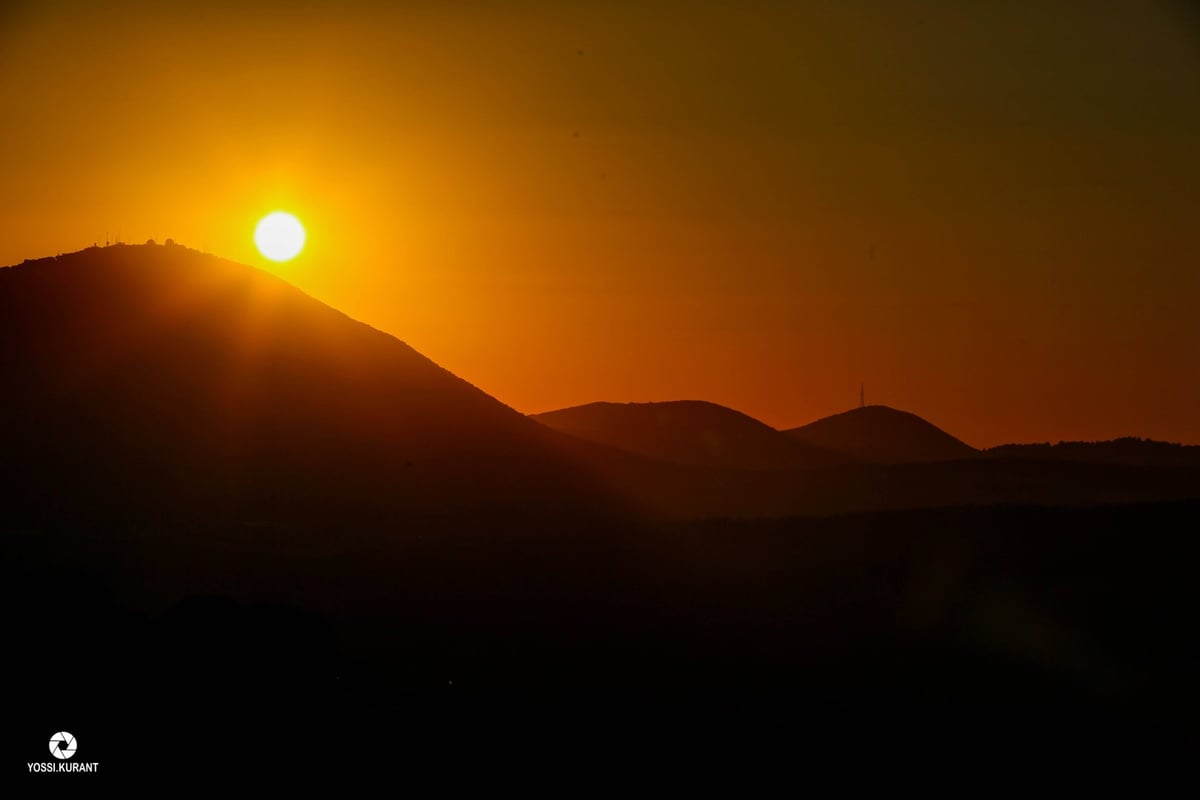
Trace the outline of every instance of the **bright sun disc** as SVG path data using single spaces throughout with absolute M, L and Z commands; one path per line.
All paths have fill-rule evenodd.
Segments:
M 290 213 L 277 211 L 269 214 L 259 221 L 254 234 L 254 241 L 261 254 L 268 259 L 278 262 L 288 261 L 297 256 L 304 247 L 306 236 L 305 230 L 298 219 Z

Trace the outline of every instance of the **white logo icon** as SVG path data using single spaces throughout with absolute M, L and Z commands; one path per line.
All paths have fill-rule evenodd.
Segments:
M 74 755 L 77 749 L 77 742 L 74 736 L 67 732 L 63 731 L 54 734 L 50 739 L 49 744 L 49 749 L 52 755 L 59 759 L 69 759 Z

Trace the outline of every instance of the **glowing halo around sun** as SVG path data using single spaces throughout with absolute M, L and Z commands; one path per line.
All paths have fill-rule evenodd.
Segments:
M 303 249 L 306 238 L 306 232 L 299 220 L 292 214 L 282 211 L 275 211 L 262 218 L 255 227 L 254 240 L 260 253 L 267 259 L 277 262 L 284 262 L 295 258 Z

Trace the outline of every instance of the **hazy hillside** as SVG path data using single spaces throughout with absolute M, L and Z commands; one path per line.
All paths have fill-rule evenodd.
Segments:
M 861 460 L 874 463 L 913 463 L 943 461 L 967 458 L 977 454 L 975 449 L 916 415 L 881 405 L 870 405 L 827 417 L 797 428 L 789 429 L 784 433 L 803 443 L 845 453 Z
M 1009 444 L 990 448 L 984 453 L 991 458 L 1009 458 L 1152 466 L 1200 466 L 1200 447 L 1131 437 L 1106 441 L 1062 441 L 1057 443 Z
M 527 520 L 555 511 L 608 509 L 614 504 L 563 458 L 550 432 L 433 363 L 397 339 L 347 317 L 268 273 L 180 247 L 147 245 L 98 248 L 0 269 L 0 431 L 2 497 L 9 512 L 41 517 L 62 513 L 82 518 L 231 515 L 253 521 L 316 513 L 343 520 L 393 514 L 431 518 L 506 510 Z
M 586 464 L 597 475 L 653 517 L 682 519 L 786 517 L 800 515 L 832 515 L 904 509 L 998 505 L 1087 506 L 1200 498 L 1200 468 L 983 458 L 915 464 L 871 464 L 813 469 L 762 471 L 756 472 L 667 463 L 611 449 L 588 452 Z
M 700 401 L 671 401 L 646 403 L 622 403 L 600 402 L 533 415 L 532 419 L 563 433 L 667 462 L 729 469 L 772 470 L 827 466 L 846 463 L 853 459 L 789 439 L 778 431 L 740 412 L 712 403 Z

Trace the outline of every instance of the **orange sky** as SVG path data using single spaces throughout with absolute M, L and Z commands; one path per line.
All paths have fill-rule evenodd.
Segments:
M 973 444 L 1141 435 L 1200 444 L 1200 25 L 1183 3 L 742 2 L 721 10 L 693 3 L 469 3 L 339 4 L 212 2 L 86 4 L 48 1 L 4 5 L 0 15 L 0 264 L 81 248 L 119 233 L 126 242 L 168 238 L 264 267 L 250 239 L 256 219 L 277 207 L 295 212 L 308 227 L 308 249 L 296 261 L 268 268 L 345 312 L 394 334 L 459 375 L 526 413 L 597 400 L 708 399 L 738 408 L 778 427 L 795 425 L 852 406 L 865 379 L 868 399 L 917 412 Z

